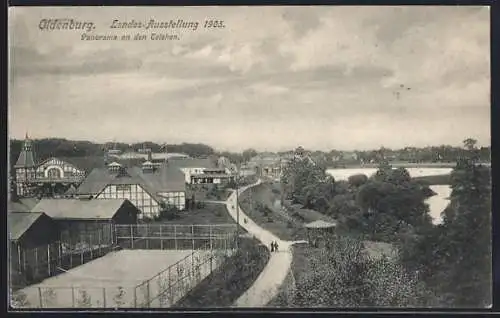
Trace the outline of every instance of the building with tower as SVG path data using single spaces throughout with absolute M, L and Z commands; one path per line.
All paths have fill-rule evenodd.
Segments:
M 13 167 L 15 171 L 13 183 L 18 197 L 47 196 L 52 196 L 66 192 L 71 186 L 76 187 L 82 182 L 85 177 L 85 172 L 72 164 L 54 157 L 45 160 L 41 162 L 37 163 L 35 153 L 33 146 L 33 141 L 26 135 L 25 140 L 18 158 Z

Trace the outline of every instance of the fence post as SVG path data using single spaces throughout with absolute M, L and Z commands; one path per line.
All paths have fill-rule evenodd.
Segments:
M 81 259 L 81 263 L 80 265 L 84 263 L 84 248 L 81 247 L 83 247 L 82 236 L 81 234 L 80 237 L 80 249 Z
M 192 242 L 192 249 L 194 252 L 195 248 L 195 244 L 194 233 L 194 225 L 191 225 Z
M 26 261 L 27 263 L 26 256 L 26 251 L 23 247 L 22 251 L 23 257 L 22 256 L 23 266 L 23 270 L 25 273 L 26 269 Z
M 137 286 L 135 286 L 134 289 L 134 308 L 137 308 Z
M 47 251 L 48 267 L 48 276 L 51 276 L 51 257 L 50 248 L 50 244 L 48 244 L 47 247 Z
M 131 223 L 130 227 L 130 231 L 131 245 L 131 249 L 134 249 L 134 237 L 133 230 L 133 226 Z
M 106 289 L 104 286 L 102 290 L 103 292 L 103 308 L 106 308 Z
M 190 279 L 193 281 L 195 276 L 194 271 L 195 267 L 194 262 L 195 257 L 194 256 L 195 252 L 194 251 L 191 255 L 191 275 Z
M 41 287 L 38 287 L 38 291 L 39 301 L 40 308 L 43 308 L 43 301 L 42 296 Z
M 151 306 L 150 293 L 150 281 L 147 281 L 147 307 L 149 308 Z
M 149 224 L 146 224 L 146 229 L 145 233 L 146 241 L 146 249 L 149 249 Z
M 38 260 L 38 248 L 39 247 L 35 248 L 35 269 L 34 273 L 35 271 L 35 276 L 38 277 L 38 263 L 39 265 Z
M 89 237 L 90 255 L 90 259 L 93 260 L 93 251 L 94 247 L 93 242 L 93 234 L 90 234 Z
M 19 244 L 17 244 L 18 258 L 19 269 L 17 270 L 20 272 L 22 271 L 22 267 L 21 254 L 21 249 Z
M 71 286 L 72 300 L 72 306 L 74 309 L 75 305 L 75 293 L 74 286 Z
M 101 229 L 99 229 L 98 234 L 98 247 L 99 245 L 98 249 L 99 247 L 98 252 L 99 256 L 102 256 L 101 241 Z
M 228 234 L 226 234 L 224 240 L 224 252 L 227 253 L 227 246 Z
M 211 252 L 213 248 L 212 235 L 212 227 L 210 223 L 209 225 L 209 238 L 210 250 Z
M 161 250 L 163 250 L 163 246 L 162 231 L 162 226 L 160 223 L 159 227 L 159 231 L 160 241 Z
M 176 229 L 177 227 L 174 223 L 174 238 L 175 250 L 179 249 L 178 248 L 177 239 L 177 231 Z
M 58 266 L 61 267 L 62 267 L 62 242 L 60 241 L 57 243 L 56 243 L 58 247 Z
M 169 266 L 168 269 L 168 284 L 169 300 L 171 306 L 173 303 L 172 287 L 171 276 L 171 267 L 173 266 Z

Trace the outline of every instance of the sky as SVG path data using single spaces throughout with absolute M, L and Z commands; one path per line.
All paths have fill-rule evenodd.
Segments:
M 467 137 L 477 138 L 479 145 L 490 145 L 490 48 L 489 9 L 485 7 L 432 6 L 394 7 L 280 7 L 73 7 L 61 8 L 25 7 L 9 8 L 9 133 L 12 138 L 23 138 L 27 132 L 32 138 L 58 137 L 77 140 L 135 142 L 147 140 L 174 144 L 184 142 L 206 143 L 219 150 L 240 151 L 249 147 L 264 151 L 277 151 L 298 147 L 319 150 L 356 150 L 449 144 L 458 146 Z M 110 29 L 114 19 L 124 22 L 185 20 L 199 22 L 198 30 L 174 29 Z M 39 30 L 40 19 L 69 18 L 94 23 L 95 29 L 89 32 L 78 30 Z M 81 34 L 98 35 L 143 33 L 149 38 L 144 41 L 82 41 Z M 205 19 L 223 20 L 225 28 L 203 29 Z M 178 35 L 178 40 L 149 40 L 152 33 Z

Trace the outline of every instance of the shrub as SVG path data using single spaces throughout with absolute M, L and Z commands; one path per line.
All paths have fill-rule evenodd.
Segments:
M 195 287 L 182 299 L 176 303 L 174 307 L 180 308 L 227 307 L 231 306 L 253 283 L 269 260 L 270 254 L 266 247 L 258 244 L 255 240 L 245 239 L 240 240 L 240 246 L 236 254 L 230 257 L 226 257 L 219 268 L 213 272 L 199 284 Z
M 327 248 L 320 250 L 307 250 L 305 270 L 296 276 L 297 289 L 294 306 L 305 307 L 419 307 L 428 305 L 427 301 L 429 294 L 428 290 L 412 276 L 408 274 L 398 262 L 384 257 L 378 258 L 370 258 L 365 254 L 362 243 L 356 239 L 345 237 L 337 237 L 337 239 L 327 242 Z

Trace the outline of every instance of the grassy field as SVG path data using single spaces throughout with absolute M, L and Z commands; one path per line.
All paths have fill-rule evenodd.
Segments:
M 178 212 L 174 218 L 170 219 L 164 219 L 156 221 L 151 221 L 147 223 L 177 224 L 181 225 L 202 224 L 231 224 L 235 223 L 234 219 L 231 217 L 227 211 L 225 204 L 209 203 L 203 203 L 203 207 L 199 208 L 195 208 L 190 210 L 182 211 Z
M 278 237 L 283 240 L 300 240 L 305 239 L 305 230 L 300 222 L 298 222 L 280 210 L 280 207 L 273 204 L 275 199 L 279 198 L 279 194 L 273 191 L 273 185 L 266 183 L 260 185 L 249 189 L 240 196 L 240 205 L 247 215 L 255 222 Z
M 213 200 L 216 201 L 225 201 L 231 195 L 231 191 L 223 188 L 219 189 L 212 185 L 189 185 L 188 192 L 188 199 L 191 199 L 194 194 L 195 201 Z
M 242 239 L 240 244 L 241 248 L 236 255 L 229 258 L 216 270 L 201 282 L 173 307 L 180 308 L 200 308 L 229 307 L 252 285 L 269 260 L 270 253 L 265 246 L 259 244 L 256 240 L 250 239 Z

